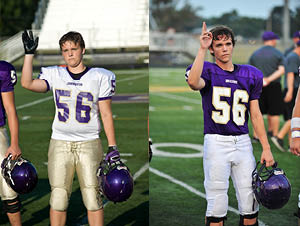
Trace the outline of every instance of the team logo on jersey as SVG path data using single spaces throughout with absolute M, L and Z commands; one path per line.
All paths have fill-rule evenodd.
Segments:
M 83 86 L 83 84 L 82 83 L 68 82 L 67 85 L 78 86 Z
M 239 83 L 235 80 L 226 79 L 225 82 L 228 83 L 236 84 Z

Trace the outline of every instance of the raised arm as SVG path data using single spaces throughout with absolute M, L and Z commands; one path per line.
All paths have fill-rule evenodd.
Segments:
M 212 42 L 212 33 L 207 31 L 206 23 L 204 22 L 203 21 L 202 32 L 200 36 L 200 47 L 198 51 L 197 55 L 193 63 L 193 65 L 190 71 L 188 79 L 188 83 L 192 90 L 199 90 L 203 88 L 205 86 L 205 82 L 201 77 L 202 72 L 206 53 Z
M 34 79 L 32 78 L 33 72 L 33 63 L 34 53 L 37 48 L 38 44 L 38 37 L 34 38 L 32 32 L 33 31 L 26 32 L 28 31 L 24 31 L 22 35 L 22 39 L 24 47 L 25 52 L 23 68 L 22 67 L 21 85 L 26 89 L 36 92 L 46 92 L 47 90 L 47 85 L 45 81 L 43 80 L 38 79 Z

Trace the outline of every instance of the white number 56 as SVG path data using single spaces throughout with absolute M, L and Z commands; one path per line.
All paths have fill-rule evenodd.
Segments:
M 231 106 L 225 101 L 222 101 L 221 98 L 222 96 L 226 97 L 230 97 L 231 95 L 231 88 L 227 87 L 213 87 L 213 91 L 212 102 L 213 105 L 217 111 L 212 111 L 212 118 L 215 123 L 222 124 L 227 124 L 230 119 L 230 110 Z M 233 121 L 239 126 L 244 125 L 245 121 L 245 113 L 247 109 L 245 105 L 240 103 L 240 101 L 246 103 L 248 102 L 249 97 L 248 93 L 244 90 L 243 90 L 238 89 L 234 91 L 233 96 L 232 113 L 233 117 Z

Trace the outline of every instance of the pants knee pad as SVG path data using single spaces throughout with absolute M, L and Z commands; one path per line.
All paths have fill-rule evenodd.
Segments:
M 206 217 L 206 226 L 210 226 L 210 223 L 218 223 L 223 222 L 223 226 L 225 226 L 225 220 L 227 219 L 226 215 L 225 217 Z
M 96 188 L 92 187 L 88 188 L 81 188 L 81 191 L 84 204 L 87 210 L 93 211 L 98 210 L 102 208 L 103 208 L 102 202 L 101 199 L 100 193 Z
M 211 216 L 222 216 L 227 215 L 228 203 L 228 198 L 227 193 L 223 194 L 218 194 L 213 197 L 214 198 L 207 197 L 207 208 L 206 215 Z
M 15 213 L 20 211 L 21 209 L 21 203 L 19 197 L 14 198 L 16 199 L 7 200 L 3 200 L 3 209 L 5 213 Z
M 258 222 L 257 218 L 258 216 L 258 212 L 255 212 L 257 213 L 246 215 L 240 215 L 240 219 L 239 226 L 258 226 Z M 244 225 L 244 219 L 255 219 L 256 217 L 256 222 L 254 224 L 250 225 Z
M 57 211 L 64 211 L 66 210 L 68 206 L 69 196 L 66 190 L 62 188 L 54 188 L 51 193 L 50 204 L 51 208 Z

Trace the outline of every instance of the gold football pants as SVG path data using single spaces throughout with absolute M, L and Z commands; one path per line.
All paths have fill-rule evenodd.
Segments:
M 0 173 L 0 195 L 2 200 L 10 200 L 15 199 L 18 195 L 14 190 L 9 187 L 2 175 L 2 173 Z M 8 148 L 8 142 L 9 138 L 8 138 L 6 129 L 2 127 L 0 127 L 0 165 L 5 157 L 6 152 Z
M 48 152 L 48 174 L 51 187 L 51 192 L 50 205 L 52 209 L 59 211 L 64 211 L 68 208 L 68 203 L 72 190 L 72 185 L 75 171 L 76 171 L 80 185 L 81 192 L 84 204 L 87 209 L 93 211 L 101 209 L 102 205 L 96 173 L 99 164 L 103 157 L 102 145 L 100 139 L 96 139 L 88 141 L 84 141 L 74 142 L 51 139 Z

